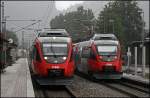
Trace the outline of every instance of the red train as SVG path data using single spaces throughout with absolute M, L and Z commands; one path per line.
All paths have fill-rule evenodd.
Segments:
M 99 79 L 120 79 L 122 76 L 122 64 L 121 51 L 120 44 L 115 35 L 111 34 L 95 34 L 93 38 L 89 41 L 85 41 L 83 42 L 77 43 L 75 47 L 76 51 L 75 50 L 76 55 L 75 59 L 77 71 L 87 74 L 91 75 L 96 78 Z M 76 49 L 77 48 L 79 49 Z
M 31 70 L 33 71 L 34 77 L 40 85 L 67 85 L 71 83 L 73 78 L 75 66 L 74 64 L 73 53 L 73 46 L 72 41 L 70 37 L 66 31 L 62 29 L 51 29 L 44 32 L 40 33 L 39 34 L 37 38 L 36 38 L 34 43 L 32 47 L 32 50 L 30 55 L 31 59 Z

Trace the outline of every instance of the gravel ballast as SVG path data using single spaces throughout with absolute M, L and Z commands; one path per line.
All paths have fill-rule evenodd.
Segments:
M 68 87 L 76 96 L 77 97 L 130 97 L 126 95 L 114 90 L 103 85 L 92 82 L 80 77 L 75 75 L 74 77 L 74 81 L 73 81 L 72 85 L 68 86 Z

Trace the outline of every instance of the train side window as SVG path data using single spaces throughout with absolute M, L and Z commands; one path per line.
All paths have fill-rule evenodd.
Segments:
M 90 58 L 92 59 L 96 59 L 96 57 L 93 51 L 90 51 Z
M 90 54 L 90 48 L 89 48 L 85 46 L 84 48 L 83 46 L 82 53 L 82 57 L 84 58 L 88 58 Z

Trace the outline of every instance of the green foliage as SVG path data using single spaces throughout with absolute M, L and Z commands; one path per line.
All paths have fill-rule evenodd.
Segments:
M 133 41 L 137 40 L 141 40 L 142 26 L 143 28 L 142 24 L 143 20 L 142 19 L 141 12 L 139 11 L 143 11 L 137 6 L 137 2 L 133 1 L 112 1 L 114 2 L 109 2 L 102 11 L 101 11 L 97 20 L 97 25 L 96 23 L 97 29 L 95 30 L 99 33 L 112 33 L 113 29 L 113 24 L 114 26 L 114 32 L 117 37 L 118 37 L 122 44 L 123 50 Z M 114 20 L 114 22 L 110 22 L 110 20 Z
M 51 28 L 62 29 L 66 29 L 69 33 L 72 36 L 73 40 L 84 39 L 82 38 L 87 38 L 87 37 L 91 32 L 92 20 L 94 17 L 93 13 L 91 9 L 84 9 L 83 6 L 81 6 L 77 8 L 77 11 L 69 12 L 64 15 L 60 14 L 60 15 L 55 17 L 55 18 L 51 20 L 50 24 Z
M 73 39 L 73 40 L 82 39 L 87 39 L 91 33 L 92 28 L 91 28 L 94 24 L 94 29 L 96 32 L 97 33 L 113 33 L 117 36 L 120 41 L 124 52 L 126 48 L 127 50 L 127 46 L 133 41 L 141 40 L 141 36 L 143 27 L 142 13 L 141 12 L 142 10 L 137 6 L 137 2 L 135 1 L 120 1 L 114 0 L 116 1 L 110 1 L 107 5 L 106 3 L 105 7 L 100 13 L 95 23 L 94 20 L 93 22 L 94 17 L 93 13 L 91 9 L 84 9 L 83 6 L 78 7 L 76 11 L 69 12 L 64 15 L 60 14 L 60 15 L 55 17 L 50 23 L 51 28 L 61 28 L 65 29 L 69 32 Z
M 6 39 L 10 39 L 9 38 L 13 39 L 14 43 L 17 44 L 18 44 L 18 39 L 15 33 L 11 31 L 6 31 Z

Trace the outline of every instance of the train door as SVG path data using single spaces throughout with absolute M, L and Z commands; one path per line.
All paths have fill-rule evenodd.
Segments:
M 79 44 L 78 48 L 78 52 L 77 54 L 78 56 L 78 60 L 75 60 L 77 61 L 75 62 L 79 64 L 77 65 L 76 66 L 77 70 L 80 71 L 81 71 L 81 64 L 82 66 L 81 61 L 81 54 L 82 48 Z M 77 59 L 77 57 L 75 58 Z
M 81 56 L 81 71 L 85 73 L 88 73 L 88 60 L 90 53 L 90 48 L 88 46 L 84 46 L 82 47 Z

